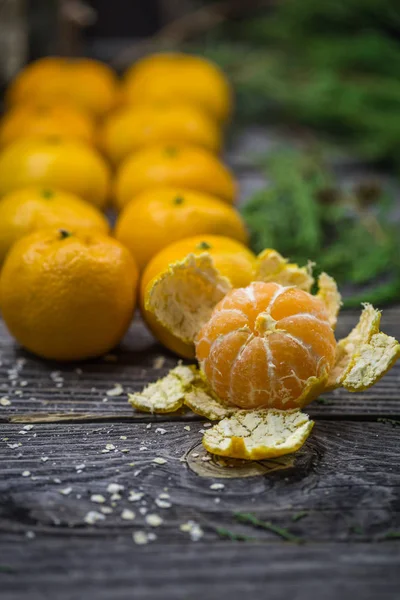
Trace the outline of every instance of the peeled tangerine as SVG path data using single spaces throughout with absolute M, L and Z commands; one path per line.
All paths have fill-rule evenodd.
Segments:
M 210 319 L 199 332 L 196 344 L 196 356 L 214 393 L 223 401 L 245 409 L 251 409 L 263 407 L 285 409 L 296 408 L 312 400 L 323 390 L 334 363 L 336 342 L 326 308 L 321 300 L 302 290 L 274 283 L 254 282 L 247 287 L 230 291 L 216 306 Z
M 186 405 L 195 412 L 212 420 L 222 420 L 204 435 L 203 443 L 208 451 L 221 455 L 249 459 L 267 458 L 295 451 L 304 443 L 314 424 L 299 410 L 323 392 L 342 386 L 353 392 L 369 388 L 392 367 L 400 355 L 400 343 L 379 331 L 380 313 L 369 304 L 365 305 L 359 322 L 347 337 L 336 343 L 333 330 L 341 302 L 335 281 L 324 273 L 318 279 L 319 292 L 315 296 L 309 293 L 314 282 L 310 269 L 289 263 L 273 250 L 266 250 L 259 256 L 254 281 L 244 288 L 230 289 L 230 283 L 218 273 L 206 253 L 196 257 L 190 255 L 184 260 L 171 266 L 167 275 L 154 283 L 146 306 L 172 333 L 185 341 L 194 340 L 200 368 L 189 384 L 181 390 L 179 406 Z M 184 272 L 191 283 L 189 287 L 182 286 Z M 131 404 L 140 409 L 140 403 L 136 401 Z M 189 289 L 196 290 L 192 297 Z

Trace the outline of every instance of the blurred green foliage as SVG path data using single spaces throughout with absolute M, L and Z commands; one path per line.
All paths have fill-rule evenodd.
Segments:
M 275 4 L 271 11 L 264 11 L 254 17 L 227 23 L 208 34 L 197 48 L 221 65 L 233 82 L 237 96 L 237 116 L 242 121 L 274 121 L 278 119 L 286 123 L 300 123 L 328 133 L 351 147 L 368 160 L 388 160 L 397 163 L 400 149 L 400 78 L 400 5 L 398 0 L 302 0 L 284 0 Z
M 285 149 L 273 153 L 264 159 L 261 165 L 273 184 L 257 192 L 242 208 L 242 213 L 251 233 L 251 246 L 257 253 L 268 247 L 274 248 L 290 259 L 302 265 L 310 260 L 316 263 L 317 272 L 326 271 L 336 279 L 339 285 L 346 285 L 344 292 L 345 306 L 359 306 L 360 302 L 365 301 L 381 304 L 398 300 L 400 296 L 400 239 L 398 226 L 392 223 L 392 214 L 395 203 L 394 197 L 373 183 L 361 185 L 350 191 L 341 189 L 319 155 Z

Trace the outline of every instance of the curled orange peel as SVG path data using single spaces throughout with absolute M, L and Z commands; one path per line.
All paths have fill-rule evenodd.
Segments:
M 128 401 L 132 407 L 141 412 L 164 414 L 168 413 L 175 412 L 182 408 L 186 391 L 190 389 L 191 385 L 199 378 L 198 373 L 198 369 L 194 366 L 187 366 L 179 365 L 173 369 L 164 377 L 155 382 L 148 385 L 139 393 L 128 394 Z
M 318 279 L 318 289 L 317 296 L 324 304 L 328 314 L 330 324 L 333 329 L 336 327 L 338 315 L 342 304 L 341 296 L 338 290 L 336 282 L 331 276 L 323 272 L 320 275 Z
M 351 392 L 362 391 L 372 386 L 393 366 L 400 356 L 400 345 L 396 339 L 381 332 L 380 328 L 381 312 L 377 310 L 370 304 L 365 304 L 358 323 L 353 329 L 348 336 L 338 341 L 336 351 L 336 359 L 327 384 L 327 389 L 332 389 L 343 387 Z
M 307 266 L 301 267 L 294 263 L 291 263 L 279 254 L 276 250 L 270 249 L 266 249 L 258 255 L 255 272 L 254 281 L 271 282 L 279 283 L 284 286 L 293 286 L 310 293 L 315 280 L 312 274 L 313 263 L 309 262 Z
M 216 398 L 207 385 L 202 386 L 196 385 L 185 395 L 184 404 L 195 413 L 212 421 L 218 421 L 235 413 L 239 410 L 237 407 L 225 405 L 223 402 Z
M 221 276 L 214 266 L 212 257 L 206 252 L 199 255 L 190 254 L 184 259 L 170 265 L 168 269 L 153 280 L 147 290 L 145 298 L 145 309 L 153 313 L 159 322 L 177 337 L 186 343 L 192 343 L 203 324 L 208 321 L 215 306 L 232 288 L 228 279 Z

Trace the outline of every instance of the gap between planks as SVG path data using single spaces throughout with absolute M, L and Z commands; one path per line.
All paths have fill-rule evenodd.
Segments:
M 27 413 L 0 418 L 0 423 L 9 424 L 27 424 L 32 423 L 41 424 L 52 423 L 56 424 L 61 423 L 72 424 L 110 423 L 154 423 L 156 424 L 174 422 L 178 422 L 186 423 L 207 421 L 207 418 L 192 413 L 187 415 L 172 415 L 169 417 L 165 414 L 146 414 L 131 416 L 116 414 L 80 414 L 72 415 L 67 413 L 63 414 L 53 413 Z M 400 423 L 400 418 L 396 418 L 392 413 L 368 414 L 363 413 L 357 414 L 329 414 L 309 415 L 314 421 L 341 421 L 364 422 L 379 422 L 382 420 L 386 420 Z M 303 412 L 307 412 L 306 406 Z

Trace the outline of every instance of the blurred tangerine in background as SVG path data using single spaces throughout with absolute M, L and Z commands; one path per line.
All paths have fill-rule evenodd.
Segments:
M 232 92 L 229 82 L 217 65 L 202 57 L 178 52 L 158 53 L 147 56 L 136 62 L 126 71 L 121 91 L 121 103 L 128 104 L 151 103 L 155 101 L 164 101 L 192 103 L 207 112 L 220 123 L 227 121 L 232 112 Z
M 108 117 L 99 133 L 100 146 L 112 163 L 117 164 L 132 152 L 148 146 L 163 143 L 172 143 L 197 145 L 217 154 L 220 150 L 222 143 L 222 134 L 220 128 L 210 116 L 195 105 L 165 102 L 153 103 L 131 107 L 125 107 L 113 113 Z
M 109 224 L 104 215 L 92 205 L 82 200 L 72 193 L 48 187 L 33 186 L 26 188 L 20 188 L 6 195 L 0 199 L 0 265 L 2 264 L 8 251 L 17 240 L 37 230 L 52 227 L 62 227 L 73 230 L 93 230 L 106 235 L 109 231 Z
M 42 139 L 26 138 L 16 141 L 5 148 L 0 154 L 0 196 L 4 195 L 19 188 L 37 184 L 44 187 L 53 187 L 74 193 L 83 199 L 100 208 L 104 208 L 109 194 L 110 178 L 109 167 L 101 156 L 90 146 L 77 140 L 68 140 L 56 137 Z
M 22 104 L 10 109 L 0 120 L 0 147 L 4 147 L 16 140 L 25 137 L 45 138 L 50 137 L 75 138 L 92 144 L 95 139 L 95 126 L 92 118 L 76 106 L 65 104 L 54 104 L 43 101 L 36 103 Z
M 167 144 L 148 147 L 125 158 L 117 173 L 114 190 L 116 206 L 120 209 L 124 206 L 137 194 L 147 189 L 168 186 L 172 185 L 210 194 L 232 205 L 236 198 L 236 184 L 232 173 L 216 156 L 202 148 L 193 146 L 172 144 Z
M 58 103 L 72 103 L 97 118 L 102 117 L 115 106 L 118 92 L 118 80 L 113 70 L 104 63 L 86 58 L 45 57 L 38 60 L 25 67 L 16 77 L 10 85 L 6 94 L 6 103 L 10 106 L 42 101 Z

